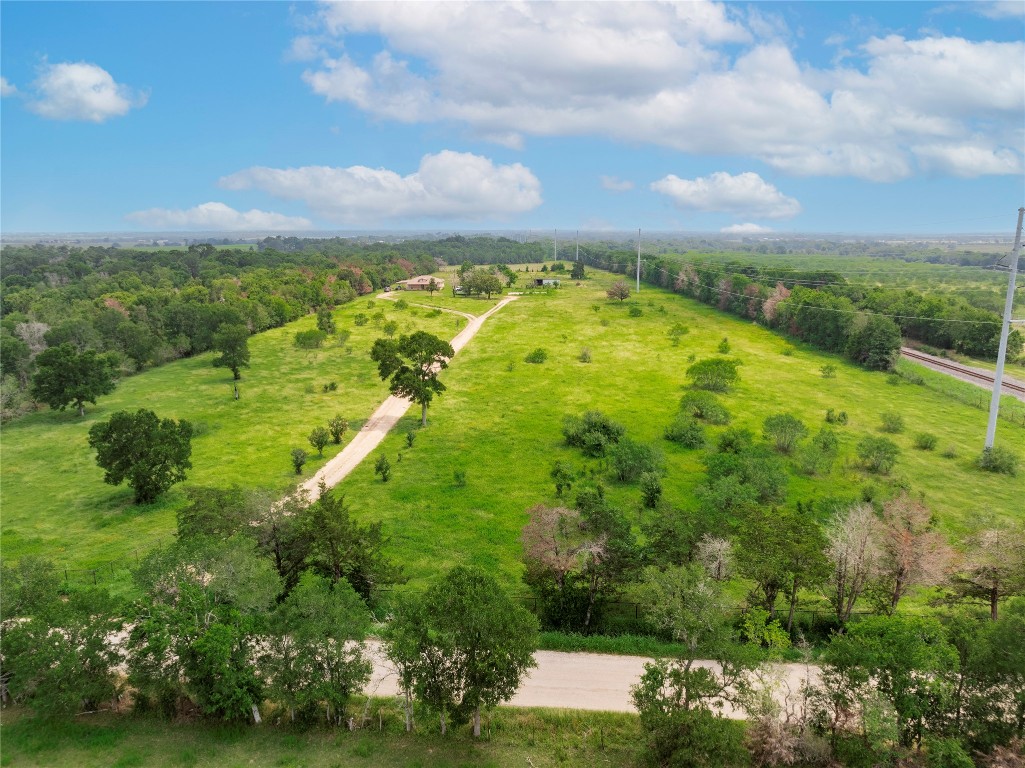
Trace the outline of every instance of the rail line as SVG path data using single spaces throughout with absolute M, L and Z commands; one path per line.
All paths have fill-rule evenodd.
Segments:
M 937 367 L 946 369 L 956 373 L 974 378 L 992 385 L 994 381 L 994 376 L 978 370 L 952 362 L 939 359 L 933 356 L 923 354 L 903 347 L 901 353 L 904 357 L 925 362 Z M 1025 386 L 1003 379 L 1000 389 L 1013 391 L 1025 396 Z

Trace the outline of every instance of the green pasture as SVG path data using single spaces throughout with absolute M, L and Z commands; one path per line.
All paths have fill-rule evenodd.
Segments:
M 250 338 L 251 368 L 243 369 L 238 402 L 234 398 L 230 370 L 211 367 L 212 353 L 180 360 L 122 380 L 113 394 L 99 399 L 81 419 L 72 411 L 43 411 L 4 425 L 0 445 L 2 480 L 0 484 L 0 544 L 4 558 L 38 553 L 73 567 L 88 567 L 103 561 L 134 557 L 174 531 L 175 511 L 185 503 L 184 489 L 190 485 L 227 486 L 234 484 L 278 493 L 296 482 L 290 459 L 291 447 L 303 447 L 310 456 L 303 475 L 308 476 L 341 448 L 331 443 L 319 459 L 307 440 L 310 431 L 339 413 L 351 423 L 342 444 L 350 439 L 388 393 L 367 353 L 374 340 L 383 333 L 373 321 L 357 328 L 352 321 L 356 312 L 372 316 L 382 311 L 400 324 L 399 333 L 421 328 L 448 338 L 456 334 L 452 314 L 429 318 L 426 310 L 397 310 L 392 303 L 363 298 L 335 311 L 336 326 L 353 332 L 344 347 L 332 336 L 320 350 L 300 350 L 292 344 L 295 332 L 316 327 L 313 315 Z M 89 428 L 115 411 L 144 407 L 164 417 L 188 419 L 196 429 L 189 478 L 152 505 L 134 506 L 130 487 L 106 485 L 86 440 Z M 337 382 L 337 391 L 323 391 L 330 382 Z
M 530 505 L 557 502 L 549 473 L 555 459 L 570 462 L 582 476 L 574 488 L 603 481 L 611 498 L 641 521 L 638 487 L 612 481 L 604 464 L 562 444 L 562 417 L 598 408 L 626 426 L 630 438 L 659 444 L 666 457 L 665 497 L 684 510 L 696 508 L 695 488 L 703 481 L 702 451 L 678 448 L 661 437 L 676 412 L 690 360 L 712 356 L 724 336 L 742 365 L 740 385 L 723 398 L 738 425 L 760 434 L 762 420 L 772 413 L 792 412 L 817 431 L 828 407 L 848 412 L 850 424 L 839 428 L 842 455 L 828 477 L 808 477 L 791 472 L 788 502 L 859 498 L 866 489 L 885 494 L 904 484 L 923 496 L 947 533 L 958 535 L 984 515 L 1006 518 L 1023 515 L 1025 478 L 980 473 L 974 466 L 985 432 L 985 413 L 922 385 L 888 383 L 888 375 L 866 371 L 693 301 L 647 286 L 625 303 L 607 300 L 604 290 L 619 277 L 588 270 L 591 277 L 579 286 L 568 280 L 559 291 L 522 297 L 496 313 L 441 377 L 449 389 L 431 405 L 428 425 L 407 449 L 405 433 L 418 427 L 412 410 L 380 447 L 392 462 L 392 481 L 383 484 L 373 473 L 373 456 L 339 486 L 359 519 L 384 521 L 391 555 L 404 564 L 415 588 L 456 563 L 472 563 L 491 570 L 509 587 L 520 586 L 519 535 Z M 400 311 L 389 301 L 363 298 L 336 312 L 339 328 L 352 329 L 351 354 L 337 345 L 307 353 L 292 346 L 294 331 L 314 326 L 312 316 L 252 338 L 253 367 L 243 373 L 241 401 L 232 400 L 230 373 L 210 367 L 210 355 L 173 363 L 128 379 L 80 420 L 70 413 L 41 412 L 4 426 L 2 449 L 2 545 L 5 558 L 40 553 L 76 567 L 129 557 L 171 534 L 188 485 L 239 485 L 278 492 L 294 483 L 288 451 L 298 445 L 312 453 L 306 477 L 339 449 L 330 445 L 321 461 L 305 440 L 310 430 L 339 412 L 353 424 L 347 439 L 387 394 L 367 353 L 380 330 L 371 324 L 355 329 L 351 316 L 384 311 L 405 329 L 420 327 L 450 338 L 458 318 L 413 307 Z M 198 428 L 189 480 L 150 507 L 132 506 L 130 488 L 106 486 L 85 441 L 89 426 L 118 409 L 141 407 L 194 422 Z M 904 451 L 892 476 L 868 476 L 856 464 L 854 446 L 865 434 L 879 434 L 880 413 L 891 409 L 903 413 L 907 431 L 891 437 Z M 1025 429 L 1001 421 L 997 440 L 1023 454 Z M 491 303 L 436 294 L 433 302 L 478 314 Z M 924 430 L 939 437 L 936 451 L 915 450 L 914 435 Z M 675 348 L 666 332 L 679 321 L 691 330 Z M 548 351 L 548 361 L 539 365 L 524 363 L 525 355 L 538 346 Z M 827 363 L 836 366 L 836 378 L 823 379 L 820 368 Z M 577 359 L 585 347 L 591 352 L 591 364 Z M 330 380 L 338 382 L 338 392 L 322 392 Z M 942 457 L 947 446 L 954 446 L 957 458 Z M 631 304 L 641 309 L 641 317 L 630 317 Z
M 498 708 L 484 718 L 481 739 L 473 739 L 466 726 L 453 728 L 444 738 L 438 734 L 435 718 L 423 713 L 413 734 L 403 732 L 402 716 L 394 699 L 370 701 L 367 727 L 351 732 L 343 728 L 302 731 L 266 723 L 260 726 L 228 726 L 199 721 L 169 724 L 162 720 L 128 716 L 86 715 L 66 723 L 42 722 L 5 709 L 2 729 L 4 766 L 105 768 L 139 766 L 155 768 L 216 768 L 251 765 L 314 768 L 363 765 L 369 768 L 504 768 L 508 766 L 557 766 L 634 765 L 640 756 L 642 742 L 638 716 L 631 714 L 543 709 Z M 358 700 L 349 709 L 358 720 L 364 708 Z
M 603 291 L 616 277 L 592 272 L 593 278 L 578 286 L 570 283 L 550 296 L 525 296 L 496 313 L 442 376 L 449 389 L 431 408 L 428 426 L 407 450 L 405 433 L 417 426 L 412 412 L 380 446 L 394 468 L 388 484 L 374 476 L 373 461 L 365 462 L 338 487 L 359 517 L 384 521 L 394 556 L 405 565 L 415 587 L 456 563 L 471 563 L 493 571 L 510 587 L 519 586 L 519 534 L 532 504 L 558 502 L 548 473 L 556 458 L 570 463 L 584 476 L 575 487 L 603 481 L 612 499 L 641 520 L 639 489 L 612 481 L 604 465 L 562 444 L 562 417 L 598 408 L 626 426 L 630 438 L 659 444 L 666 456 L 665 498 L 683 509 L 696 508 L 695 487 L 703 480 L 702 451 L 681 449 L 662 439 L 662 431 L 676 413 L 690 359 L 713 356 L 724 335 L 741 365 L 741 382 L 724 400 L 738 425 L 760 434 L 762 420 L 771 413 L 793 412 L 814 431 L 823 425 L 826 409 L 846 410 L 851 423 L 838 429 L 842 455 L 828 477 L 806 477 L 791 471 L 788 502 L 860 498 L 867 485 L 886 495 L 902 484 L 924 497 L 947 533 L 960 534 L 984 513 L 1000 517 L 1022 516 L 1025 478 L 990 475 L 973 468 L 985 434 L 985 413 L 918 385 L 889 383 L 887 374 L 865 371 L 840 358 L 796 345 L 761 328 L 682 297 L 648 287 L 624 303 L 608 301 Z M 890 436 L 903 451 L 891 476 L 869 476 L 856 465 L 855 443 L 866 434 L 879 435 L 880 413 L 899 410 L 908 424 L 904 433 Z M 1001 421 L 997 439 L 1022 453 L 1025 429 Z M 925 430 L 939 437 L 936 451 L 914 449 L 914 435 Z M 665 332 L 678 321 L 691 330 L 675 348 Z M 549 360 L 541 365 L 524 363 L 524 356 L 538 346 L 547 349 Z M 836 378 L 824 379 L 819 369 L 827 363 L 836 366 Z M 582 348 L 591 350 L 592 363 L 578 362 Z M 959 456 L 948 460 L 940 453 L 952 445 Z M 631 302 L 642 309 L 641 317 L 629 317 Z M 455 480 L 456 471 L 465 472 L 465 486 Z M 713 438 L 722 428 L 708 430 Z

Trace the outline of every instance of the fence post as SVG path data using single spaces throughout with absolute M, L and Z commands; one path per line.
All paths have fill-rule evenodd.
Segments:
M 98 585 L 97 576 L 97 569 L 93 569 L 92 571 L 94 580 L 94 585 Z

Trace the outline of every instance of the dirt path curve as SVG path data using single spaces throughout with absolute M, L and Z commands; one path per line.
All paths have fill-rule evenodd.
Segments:
M 413 404 L 410 400 L 393 395 L 387 398 L 350 442 L 299 488 L 308 492 L 311 501 L 319 498 L 319 486 L 322 481 L 329 488 L 334 487 L 380 444 L 386 435 Z M 508 296 L 479 317 L 453 310 L 442 310 L 465 316 L 469 322 L 450 342 L 456 354 L 464 347 L 480 329 L 488 318 L 510 302 L 516 300 L 519 296 Z
M 546 651 L 536 651 L 535 656 L 538 666 L 531 671 L 507 705 L 521 707 L 543 707 L 624 712 L 635 712 L 629 689 L 639 681 L 645 664 L 653 660 L 645 657 Z M 393 667 L 385 657 L 380 642 L 370 640 L 368 644 L 373 664 L 373 674 L 364 692 L 372 695 L 383 696 L 399 695 L 397 676 Z M 817 668 L 798 664 L 783 664 L 777 670 L 786 686 L 796 693 L 807 674 L 817 678 Z M 723 712 L 729 717 L 742 720 L 746 715 L 727 707 Z M 698 662 L 703 666 L 712 666 L 713 662 Z

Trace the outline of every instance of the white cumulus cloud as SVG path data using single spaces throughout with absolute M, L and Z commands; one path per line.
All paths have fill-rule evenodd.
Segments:
M 1025 68 L 1007 65 L 1025 59 L 1025 42 L 977 41 L 925 32 L 918 39 L 894 36 L 849 42 L 850 52 L 832 65 L 823 68 L 795 58 L 781 21 L 755 6 L 709 2 L 537 3 L 497 2 L 342 3 L 322 5 L 315 28 L 319 38 L 335 42 L 313 51 L 304 39 L 295 44 L 317 57 L 302 76 L 312 91 L 330 101 L 348 103 L 376 117 L 410 123 L 446 121 L 462 124 L 476 137 L 514 147 L 523 146 L 523 137 L 596 135 L 623 141 L 657 144 L 690 153 L 752 157 L 795 175 L 843 175 L 887 182 L 938 169 L 935 153 L 957 154 L 964 146 L 1018 159 L 958 168 L 974 175 L 1020 172 L 1025 145 Z M 381 48 L 364 55 L 344 42 L 349 36 L 381 38 Z M 918 155 L 915 147 L 930 147 L 930 155 Z
M 752 223 L 743 223 L 741 224 L 736 224 L 724 227 L 720 229 L 720 233 L 727 234 L 750 235 L 764 234 L 772 232 L 772 228 Z
M 614 176 L 601 175 L 601 186 L 607 190 L 619 192 L 628 191 L 634 188 L 634 182 L 627 180 L 622 180 Z
M 17 93 L 18 89 L 4 77 L 0 77 L 0 97 L 5 97 Z
M 84 62 L 70 63 L 45 64 L 34 84 L 35 98 L 27 104 L 31 110 L 45 118 L 60 120 L 81 120 L 99 123 L 113 117 L 125 115 L 130 109 L 143 106 L 147 100 L 147 96 L 123 84 L 118 84 L 106 70 L 94 64 Z
M 125 218 L 155 230 L 171 230 L 256 231 L 300 230 L 312 228 L 311 220 L 301 217 L 295 217 L 254 209 L 244 212 L 236 210 L 221 202 L 208 202 L 188 209 L 174 209 L 156 208 L 130 213 Z
M 542 203 L 540 181 L 522 164 L 496 165 L 488 157 L 446 150 L 423 156 L 416 171 L 405 176 L 385 168 L 312 166 L 281 169 L 254 166 L 223 178 L 219 182 L 226 189 L 258 189 L 282 199 L 303 201 L 319 216 L 337 223 L 358 224 L 391 219 L 469 219 L 502 218 L 532 210 Z
M 723 212 L 747 217 L 764 218 L 790 218 L 799 213 L 802 207 L 796 199 L 783 195 L 776 187 L 762 179 L 758 174 L 751 172 L 742 173 L 735 176 L 725 172 L 717 172 L 705 177 L 683 179 L 671 174 L 649 185 L 652 190 L 668 196 L 677 208 L 707 212 Z

